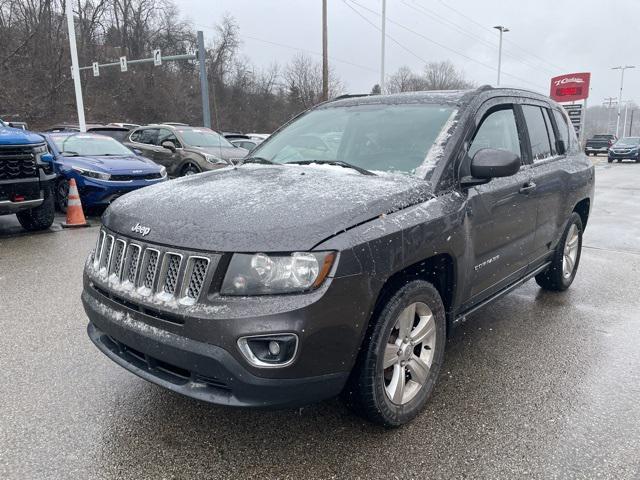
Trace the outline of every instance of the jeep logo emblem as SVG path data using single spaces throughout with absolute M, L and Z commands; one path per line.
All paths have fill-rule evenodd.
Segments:
M 130 231 L 141 234 L 143 237 L 149 234 L 151 229 L 148 227 L 143 226 L 139 223 L 138 223 L 130 229 L 132 230 Z

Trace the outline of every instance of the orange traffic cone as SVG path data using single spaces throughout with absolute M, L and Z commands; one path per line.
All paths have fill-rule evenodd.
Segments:
M 62 226 L 66 228 L 81 227 L 85 227 L 90 225 L 86 221 L 83 211 L 75 179 L 71 178 L 69 182 L 66 222 L 62 223 Z

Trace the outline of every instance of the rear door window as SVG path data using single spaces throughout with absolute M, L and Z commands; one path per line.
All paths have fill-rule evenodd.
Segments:
M 546 122 L 541 108 L 533 105 L 522 105 L 522 109 L 526 124 L 529 137 L 533 161 L 538 162 L 546 159 L 552 157 L 552 151 L 551 144 Z
M 155 145 L 158 133 L 158 129 L 151 128 L 149 129 L 141 129 L 137 130 L 131 134 L 131 141 L 144 144 Z
M 569 127 L 565 117 L 562 113 L 554 109 L 553 113 L 556 123 L 558 131 L 559 139 L 563 141 L 565 146 L 565 150 L 569 150 Z

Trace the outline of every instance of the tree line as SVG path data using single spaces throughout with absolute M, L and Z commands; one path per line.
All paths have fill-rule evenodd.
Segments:
M 32 128 L 44 128 L 57 123 L 76 121 L 75 103 L 65 12 L 65 0 L 0 0 L 0 118 L 27 121 Z M 321 101 L 322 79 L 320 62 L 300 52 L 283 66 L 275 62 L 266 68 L 258 68 L 241 52 L 242 40 L 240 29 L 233 16 L 225 16 L 215 28 L 215 34 L 207 45 L 206 58 L 213 127 L 220 131 L 237 130 L 242 131 L 271 132 L 293 116 Z M 90 69 L 81 72 L 86 118 L 89 123 L 128 122 L 143 124 L 164 121 L 177 121 L 197 125 L 202 123 L 201 97 L 198 66 L 195 61 L 177 61 L 155 67 L 151 64 L 132 65 L 123 74 L 118 67 L 100 69 L 100 77 L 94 77 Z M 164 56 L 196 52 L 196 32 L 192 24 L 180 19 L 180 12 L 173 0 L 72 0 L 80 66 L 87 66 L 94 62 L 104 63 L 116 61 L 121 56 L 133 59 L 149 57 L 154 49 L 161 49 Z M 387 78 L 384 93 L 418 90 L 465 88 L 472 86 L 450 62 L 426 64 L 423 72 L 415 73 L 405 66 Z M 345 91 L 345 86 L 334 70 L 330 70 L 329 93 L 332 98 Z M 371 93 L 380 93 L 380 86 L 374 86 Z

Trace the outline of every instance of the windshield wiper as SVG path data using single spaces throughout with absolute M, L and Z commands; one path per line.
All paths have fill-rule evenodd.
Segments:
M 288 164 L 297 164 L 301 165 L 322 164 L 339 166 L 352 169 L 364 175 L 376 176 L 376 174 L 370 171 L 358 166 L 349 163 L 344 161 L 338 160 L 302 160 L 300 161 L 295 161 L 285 162 Z
M 265 158 L 256 156 L 251 156 L 253 157 L 243 158 L 245 159 L 240 159 L 237 165 L 238 166 L 242 165 L 244 163 L 253 163 L 271 165 L 276 165 L 277 163 Z

